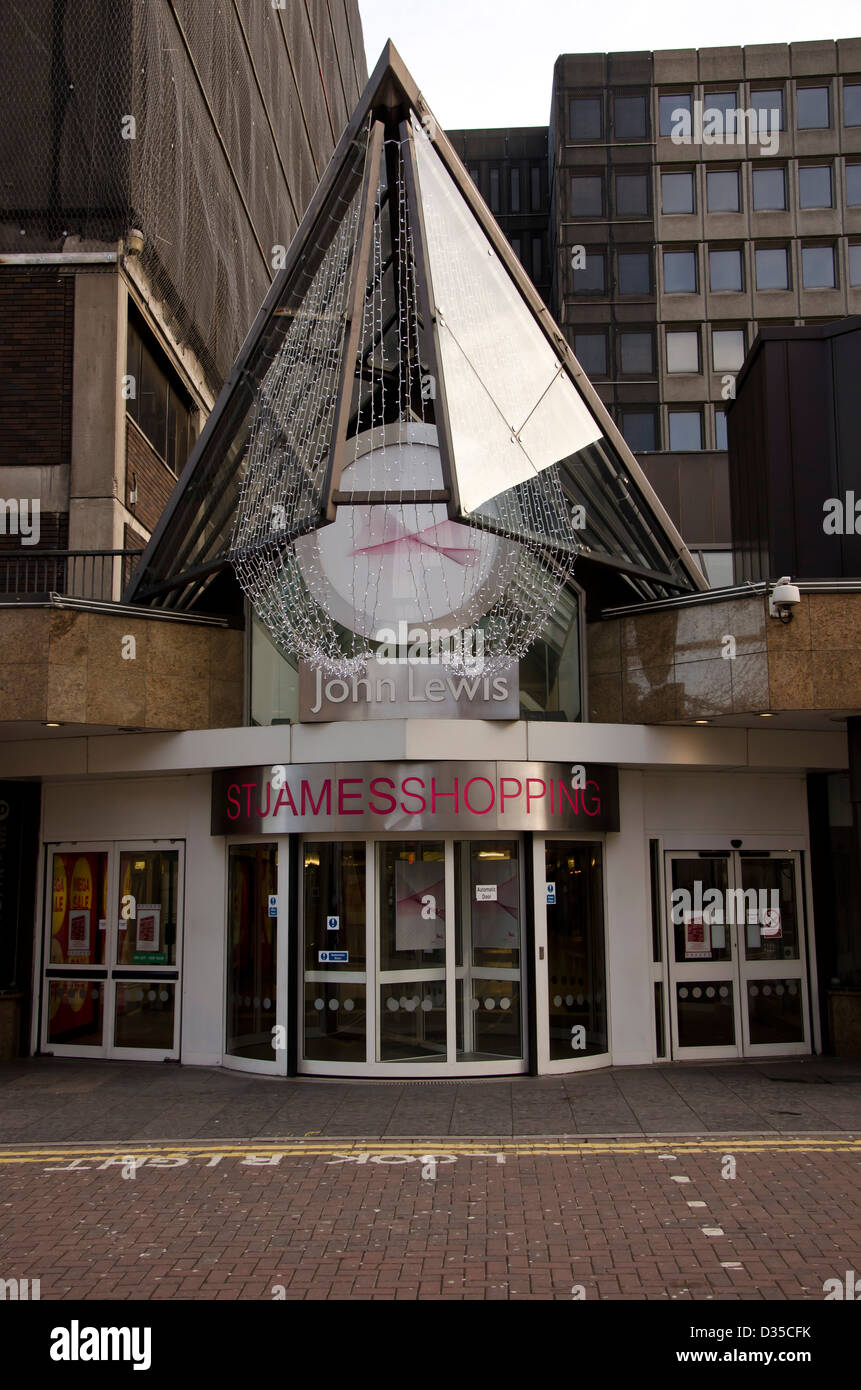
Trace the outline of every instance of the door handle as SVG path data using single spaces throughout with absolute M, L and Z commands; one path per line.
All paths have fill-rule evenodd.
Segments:
M 539 946 L 538 951 L 538 956 L 539 960 L 544 960 L 545 956 L 545 949 L 543 946 Z

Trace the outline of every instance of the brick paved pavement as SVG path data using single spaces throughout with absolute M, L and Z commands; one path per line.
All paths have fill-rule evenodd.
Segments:
M 803 1058 L 782 1062 L 613 1068 L 565 1076 L 430 1082 L 330 1081 L 313 1078 L 279 1079 L 218 1069 L 159 1064 L 39 1058 L 0 1065 L 0 1142 L 66 1141 L 94 1139 L 114 1141 L 325 1134 L 346 1136 L 605 1135 L 861 1131 L 861 1061 Z
M 286 1299 L 572 1300 L 572 1290 L 589 1300 L 822 1300 L 824 1280 L 861 1268 L 861 1140 L 801 1138 L 795 1141 L 744 1139 L 671 1144 L 619 1140 L 591 1144 L 503 1141 L 436 1146 L 434 1166 L 424 1145 L 245 1145 L 175 1146 L 132 1151 L 148 1160 L 124 1179 L 121 1150 L 8 1146 L 0 1154 L 0 1268 L 41 1280 L 41 1299 L 273 1299 L 276 1286 Z M 736 1161 L 736 1179 L 723 1178 L 728 1154 Z

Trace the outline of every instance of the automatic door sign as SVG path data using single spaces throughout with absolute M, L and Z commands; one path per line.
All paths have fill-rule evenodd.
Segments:
M 546 882 L 546 905 L 556 905 L 556 886 L 555 882 Z
M 318 963 L 349 963 L 349 951 L 326 950 L 322 950 L 318 952 Z
M 278 914 L 278 894 L 270 894 L 268 897 L 268 916 L 271 918 L 277 918 Z
M 760 926 L 762 938 L 778 939 L 782 938 L 781 908 L 762 908 L 760 914 Z
M 327 917 L 326 923 L 328 931 L 339 931 L 340 920 L 339 916 L 335 915 L 331 915 Z
M 485 885 L 475 885 L 475 898 L 477 902 L 497 902 L 497 884 L 489 884 Z

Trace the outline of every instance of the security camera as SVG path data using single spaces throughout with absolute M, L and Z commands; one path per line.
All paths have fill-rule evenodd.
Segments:
M 785 576 L 778 580 L 773 589 L 769 601 L 769 608 L 770 616 L 778 619 L 786 625 L 792 621 L 792 609 L 801 602 L 801 597 L 799 588 L 791 582 L 791 576 Z
M 130 228 L 127 234 L 126 241 L 126 246 L 127 254 L 132 257 L 140 255 L 143 249 L 144 241 L 143 232 L 138 228 Z

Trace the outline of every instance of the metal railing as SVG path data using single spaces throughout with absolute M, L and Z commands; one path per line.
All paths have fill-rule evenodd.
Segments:
M 68 597 L 105 602 L 119 602 L 141 554 L 142 550 L 86 551 L 27 551 L 14 554 L 0 553 L 0 603 L 14 602 L 26 597 L 42 597 L 53 593 Z

